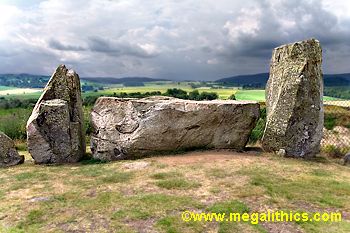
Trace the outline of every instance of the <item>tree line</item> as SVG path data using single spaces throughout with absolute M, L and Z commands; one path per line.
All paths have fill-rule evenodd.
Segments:
M 182 99 L 195 100 L 211 100 L 218 99 L 218 94 L 214 92 L 204 92 L 198 93 L 200 91 L 196 90 L 189 92 L 185 92 L 187 91 L 180 89 L 175 88 L 171 89 L 168 89 L 164 94 L 159 91 L 145 92 L 144 93 L 138 92 L 127 93 L 125 92 L 115 93 L 108 95 L 89 95 L 83 98 L 83 106 L 93 106 L 98 97 L 105 96 L 123 98 L 143 98 L 153 96 L 166 96 L 178 98 Z M 10 98 L 0 97 L 0 109 L 23 108 L 33 107 L 37 101 L 37 99 L 24 99 Z

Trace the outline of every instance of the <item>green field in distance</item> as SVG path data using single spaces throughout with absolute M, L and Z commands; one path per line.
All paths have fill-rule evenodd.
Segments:
M 175 88 L 181 89 L 189 92 L 194 90 L 198 90 L 200 92 L 216 92 L 219 96 L 220 99 L 228 99 L 229 95 L 235 94 L 237 100 L 244 100 L 265 101 L 265 90 L 242 90 L 235 87 L 230 88 L 224 87 L 207 87 L 193 88 L 186 82 L 154 82 L 150 83 L 147 83 L 143 86 L 128 87 L 124 87 L 120 85 L 109 85 L 105 90 L 101 90 L 97 92 L 90 91 L 83 93 L 83 97 L 88 96 L 114 95 L 112 93 L 119 93 L 124 92 L 128 93 L 137 92 L 145 93 L 146 92 L 159 91 L 163 93 L 168 89 Z M 38 98 L 42 92 L 37 89 L 24 88 L 26 89 L 9 87 L 0 86 L 0 97 L 6 97 L 22 99 Z M 341 100 L 339 99 L 325 96 L 324 99 L 325 101 L 336 100 Z

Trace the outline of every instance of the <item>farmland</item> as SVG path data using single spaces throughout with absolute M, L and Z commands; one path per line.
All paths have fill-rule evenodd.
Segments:
M 31 94 L 36 93 L 34 94 L 39 95 L 41 93 L 41 89 L 27 88 L 6 88 L 2 89 L 0 86 L 0 96 L 3 96 L 16 95 L 14 96 L 23 95 Z
M 126 87 L 120 84 L 114 85 L 107 85 L 104 90 L 94 91 L 87 91 L 82 94 L 83 98 L 89 96 L 97 96 L 112 95 L 115 93 L 119 93 L 123 92 L 128 93 L 135 93 L 139 92 L 142 93 L 156 91 L 161 91 L 159 92 L 164 93 L 169 89 L 175 88 L 190 92 L 197 89 L 200 93 L 205 92 L 213 92 L 217 93 L 220 99 L 228 99 L 229 96 L 233 94 L 235 95 L 237 100 L 246 100 L 265 101 L 265 90 L 244 90 L 240 88 L 236 87 L 229 87 L 219 86 L 209 87 L 203 86 L 196 88 L 191 87 L 190 82 L 162 82 L 157 82 L 144 83 L 144 86 L 138 86 Z M 35 99 L 39 97 L 41 93 L 40 89 L 28 88 L 15 88 L 5 87 L 1 86 L 0 89 L 0 97 L 24 99 Z M 341 100 L 341 99 L 325 96 L 324 99 L 325 101 L 336 100 Z

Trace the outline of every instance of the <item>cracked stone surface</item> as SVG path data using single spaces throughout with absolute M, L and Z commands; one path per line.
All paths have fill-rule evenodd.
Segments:
M 40 164 L 55 163 L 70 163 L 79 161 L 85 153 L 85 137 L 83 127 L 83 117 L 81 93 L 79 76 L 72 70 L 68 70 L 64 65 L 60 65 L 55 71 L 45 88 L 43 93 L 36 104 L 30 117 L 27 123 L 27 137 L 28 149 L 35 162 Z
M 24 161 L 24 156 L 18 154 L 18 153 L 15 148 L 15 145 L 12 139 L 10 138 L 2 132 L 0 132 L 0 167 L 5 167 L 12 166 L 23 163 Z
M 254 127 L 259 116 L 259 104 L 252 101 L 224 101 L 220 100 L 212 101 L 198 101 L 184 100 L 167 97 L 153 97 L 141 99 L 124 99 L 108 97 L 100 97 L 97 101 L 91 114 L 91 118 L 93 129 L 93 133 L 91 139 L 91 150 L 95 158 L 108 161 L 112 160 L 140 158 L 144 156 L 157 154 L 165 152 L 171 152 L 199 148 L 228 148 L 238 150 L 242 150 L 245 146 L 247 142 L 251 131 Z
M 262 146 L 265 151 L 275 151 L 284 150 L 286 156 L 299 157 L 313 157 L 319 152 L 323 131 L 323 119 L 324 115 L 323 104 L 323 83 L 321 66 L 322 62 L 322 50 L 319 41 L 311 39 L 277 47 L 273 50 L 270 68 L 270 76 L 266 88 L 266 96 L 267 118 L 266 126 L 262 141 Z

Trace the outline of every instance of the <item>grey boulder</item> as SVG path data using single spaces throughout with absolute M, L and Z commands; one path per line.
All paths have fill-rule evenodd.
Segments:
M 18 153 L 15 148 L 14 141 L 2 132 L 0 132 L 0 167 L 6 167 L 15 165 L 20 164 L 24 162 L 24 156 L 18 154 Z
M 322 60 L 322 50 L 319 41 L 313 39 L 303 41 L 281 46 L 273 50 L 270 68 L 270 76 L 267 84 L 266 91 L 267 122 L 262 141 L 262 146 L 265 151 L 274 151 L 285 150 L 286 156 L 299 157 L 313 157 L 319 152 L 322 135 L 324 110 L 323 112 L 323 83 L 321 66 Z
M 27 137 L 28 149 L 35 162 L 40 164 L 55 163 L 71 163 L 79 161 L 85 155 L 85 138 L 83 126 L 83 115 L 80 82 L 79 76 L 72 70 L 68 70 L 64 65 L 60 65 L 54 73 L 46 86 L 42 95 L 36 104 L 32 113 L 27 123 Z
M 198 101 L 184 100 L 167 97 L 155 97 L 140 99 L 124 99 L 108 97 L 100 97 L 97 101 L 91 114 L 91 118 L 93 129 L 93 133 L 91 139 L 91 148 L 94 158 L 110 161 L 113 160 L 139 158 L 145 156 L 168 152 L 198 148 L 228 148 L 238 150 L 242 150 L 246 144 L 259 116 L 259 103 L 248 101 Z

